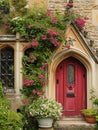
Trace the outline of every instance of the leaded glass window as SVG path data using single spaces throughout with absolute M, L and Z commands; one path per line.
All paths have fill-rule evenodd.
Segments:
M 0 50 L 0 81 L 2 82 L 3 86 L 4 87 L 8 89 L 9 88 L 13 88 L 14 86 L 14 52 L 13 48 L 9 47 L 6 47 Z
M 74 66 L 73 65 L 69 65 L 67 69 L 68 69 L 67 72 L 67 80 L 69 81 L 66 81 L 70 84 L 74 84 L 74 72 L 75 74 Z

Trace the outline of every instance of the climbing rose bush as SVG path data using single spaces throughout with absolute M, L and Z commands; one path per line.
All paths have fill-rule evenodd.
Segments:
M 75 21 L 80 30 L 83 30 L 85 26 L 86 22 L 86 20 L 84 19 L 78 18 L 76 19 L 75 20 Z
M 65 29 L 66 25 L 64 19 L 64 14 L 59 14 L 55 13 L 55 14 L 49 10 L 36 10 L 22 18 L 18 17 L 12 19 L 8 22 L 11 30 L 12 29 L 15 32 L 20 32 L 21 36 L 27 40 L 27 42 L 25 45 L 26 50 L 27 54 L 24 55 L 23 60 L 23 69 L 22 71 L 24 76 L 23 89 L 21 89 L 21 92 L 28 97 L 30 96 L 33 98 L 34 98 L 43 94 L 44 92 L 44 87 L 48 84 L 47 75 L 48 63 L 53 53 L 61 44 L 61 43 L 65 41 L 65 35 L 64 37 L 65 31 Z M 33 92 L 36 91 L 36 93 Z
M 9 29 L 13 32 L 15 33 L 19 32 L 22 38 L 24 38 L 26 41 L 25 47 L 26 49 L 24 53 L 23 61 L 23 66 L 22 70 L 24 83 L 23 81 L 23 87 L 21 90 L 21 91 L 25 96 L 34 98 L 35 97 L 39 96 L 44 93 L 44 87 L 46 87 L 48 83 L 48 75 L 47 77 L 48 64 L 51 60 L 51 57 L 54 52 L 55 54 L 55 50 L 62 44 L 66 45 L 65 32 L 69 23 L 74 21 L 82 31 L 85 25 L 85 21 L 83 19 L 77 18 L 76 20 L 76 17 L 70 9 L 73 7 L 73 3 L 72 2 L 68 2 L 66 6 L 65 13 L 63 14 L 59 14 L 58 12 L 54 12 L 54 13 L 50 10 L 37 9 L 29 10 L 29 13 L 22 16 L 20 16 L 10 17 L 6 26 Z M 69 49 L 70 49 L 70 46 L 65 47 Z M 36 94 L 32 92 L 36 91 Z

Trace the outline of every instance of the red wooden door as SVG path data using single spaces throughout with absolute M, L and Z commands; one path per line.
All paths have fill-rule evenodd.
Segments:
M 81 114 L 81 109 L 86 108 L 86 103 L 87 105 L 86 100 L 86 69 L 83 64 L 79 61 L 72 57 L 71 57 L 69 58 L 68 58 L 61 62 L 58 66 L 56 72 L 56 100 L 61 103 L 62 103 L 64 111 L 64 113 L 63 111 L 64 116 L 80 116 Z

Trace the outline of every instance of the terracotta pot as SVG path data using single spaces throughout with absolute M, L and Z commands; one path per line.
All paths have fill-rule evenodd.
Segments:
M 93 124 L 96 123 L 96 118 L 94 117 L 85 117 L 85 120 L 89 123 Z

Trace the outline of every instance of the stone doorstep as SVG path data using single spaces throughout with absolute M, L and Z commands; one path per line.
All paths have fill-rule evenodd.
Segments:
M 40 128 L 37 130 L 55 130 L 52 128 Z
M 66 117 L 62 118 L 62 120 L 56 121 L 54 130 L 94 130 L 94 128 L 95 124 L 91 124 L 86 122 L 84 119 L 85 118 L 64 118 Z
M 84 121 L 84 118 L 83 117 L 79 117 L 75 116 L 77 117 L 63 117 L 58 121 Z
M 75 127 L 75 125 L 78 126 L 94 126 L 96 124 L 91 124 L 84 121 L 57 121 L 56 123 L 58 127 L 62 127 L 74 125 Z

